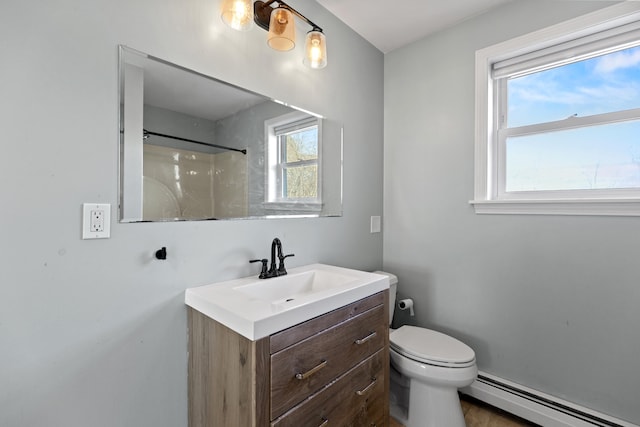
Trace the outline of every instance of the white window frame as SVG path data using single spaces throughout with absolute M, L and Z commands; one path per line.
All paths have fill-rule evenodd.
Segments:
M 265 178 L 265 200 L 264 204 L 265 208 L 272 210 L 285 211 L 301 211 L 318 212 L 322 210 L 322 134 L 322 121 L 320 117 L 314 116 L 300 111 L 290 113 L 271 119 L 265 121 L 266 160 L 265 165 L 266 169 Z M 318 158 L 317 163 L 318 169 L 317 186 L 317 197 L 313 199 L 292 199 L 282 198 L 280 189 L 281 185 L 280 178 L 282 171 L 280 159 L 281 155 L 276 128 L 307 119 L 315 119 L 318 133 Z
M 595 37 L 604 31 L 610 31 L 622 26 L 640 22 L 640 2 L 627 1 L 517 38 L 476 51 L 475 138 L 475 175 L 474 198 L 471 202 L 477 214 L 535 214 L 640 216 L 640 195 L 637 191 L 633 194 L 628 190 L 591 190 L 587 192 L 573 191 L 540 192 L 536 195 L 526 194 L 507 195 L 499 184 L 505 179 L 499 179 L 498 174 L 505 167 L 499 167 L 499 162 L 504 162 L 504 155 L 500 151 L 498 139 L 498 118 L 493 116 L 497 93 L 492 75 L 493 64 L 538 51 L 585 37 Z M 571 118 L 577 126 L 585 123 L 579 122 L 588 118 Z

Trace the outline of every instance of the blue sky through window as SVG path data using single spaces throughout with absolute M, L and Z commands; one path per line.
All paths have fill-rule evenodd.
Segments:
M 507 191 L 522 191 L 568 189 L 613 188 L 640 187 L 640 122 L 628 122 L 511 138 L 507 142 Z M 513 127 L 562 120 L 575 115 L 580 117 L 609 112 L 640 108 L 640 47 L 635 47 L 508 80 L 508 127 Z
M 575 114 L 585 116 L 612 111 L 622 110 L 640 107 L 640 47 L 635 47 L 516 78 L 510 79 L 508 85 L 509 108 L 508 113 L 508 127 L 514 127 L 564 119 Z

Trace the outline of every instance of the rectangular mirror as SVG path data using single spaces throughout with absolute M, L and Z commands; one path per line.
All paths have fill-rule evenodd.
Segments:
M 289 105 L 124 46 L 119 47 L 120 86 L 120 183 L 119 217 L 121 222 L 165 221 L 286 217 L 291 216 L 340 216 L 342 211 L 342 125 L 332 120 Z

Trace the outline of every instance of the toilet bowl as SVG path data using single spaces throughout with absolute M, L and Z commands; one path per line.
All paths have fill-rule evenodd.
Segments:
M 391 388 L 390 393 L 390 403 L 391 415 L 407 427 L 466 427 L 458 396 L 458 389 L 470 385 L 478 375 L 474 351 L 461 341 L 440 332 L 414 326 L 405 325 L 396 330 L 390 329 Z M 389 276 L 390 282 L 390 325 L 393 318 L 397 286 L 397 276 L 383 272 L 375 272 Z

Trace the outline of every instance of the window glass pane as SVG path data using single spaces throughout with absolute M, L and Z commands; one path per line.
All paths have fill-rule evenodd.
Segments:
M 318 130 L 316 125 L 314 127 L 290 133 L 286 135 L 286 143 L 284 149 L 284 158 L 286 163 L 318 159 Z
M 640 188 L 640 122 L 636 121 L 526 136 L 508 138 L 506 142 L 506 191 L 578 190 L 616 188 Z
M 285 192 L 286 198 L 295 199 L 317 198 L 317 184 L 318 170 L 317 165 L 306 165 L 308 166 L 290 167 L 285 170 Z
M 585 116 L 640 107 L 640 47 L 634 47 L 527 75 L 508 79 L 507 85 L 508 97 L 508 127 L 512 127 L 565 119 L 573 115 Z

